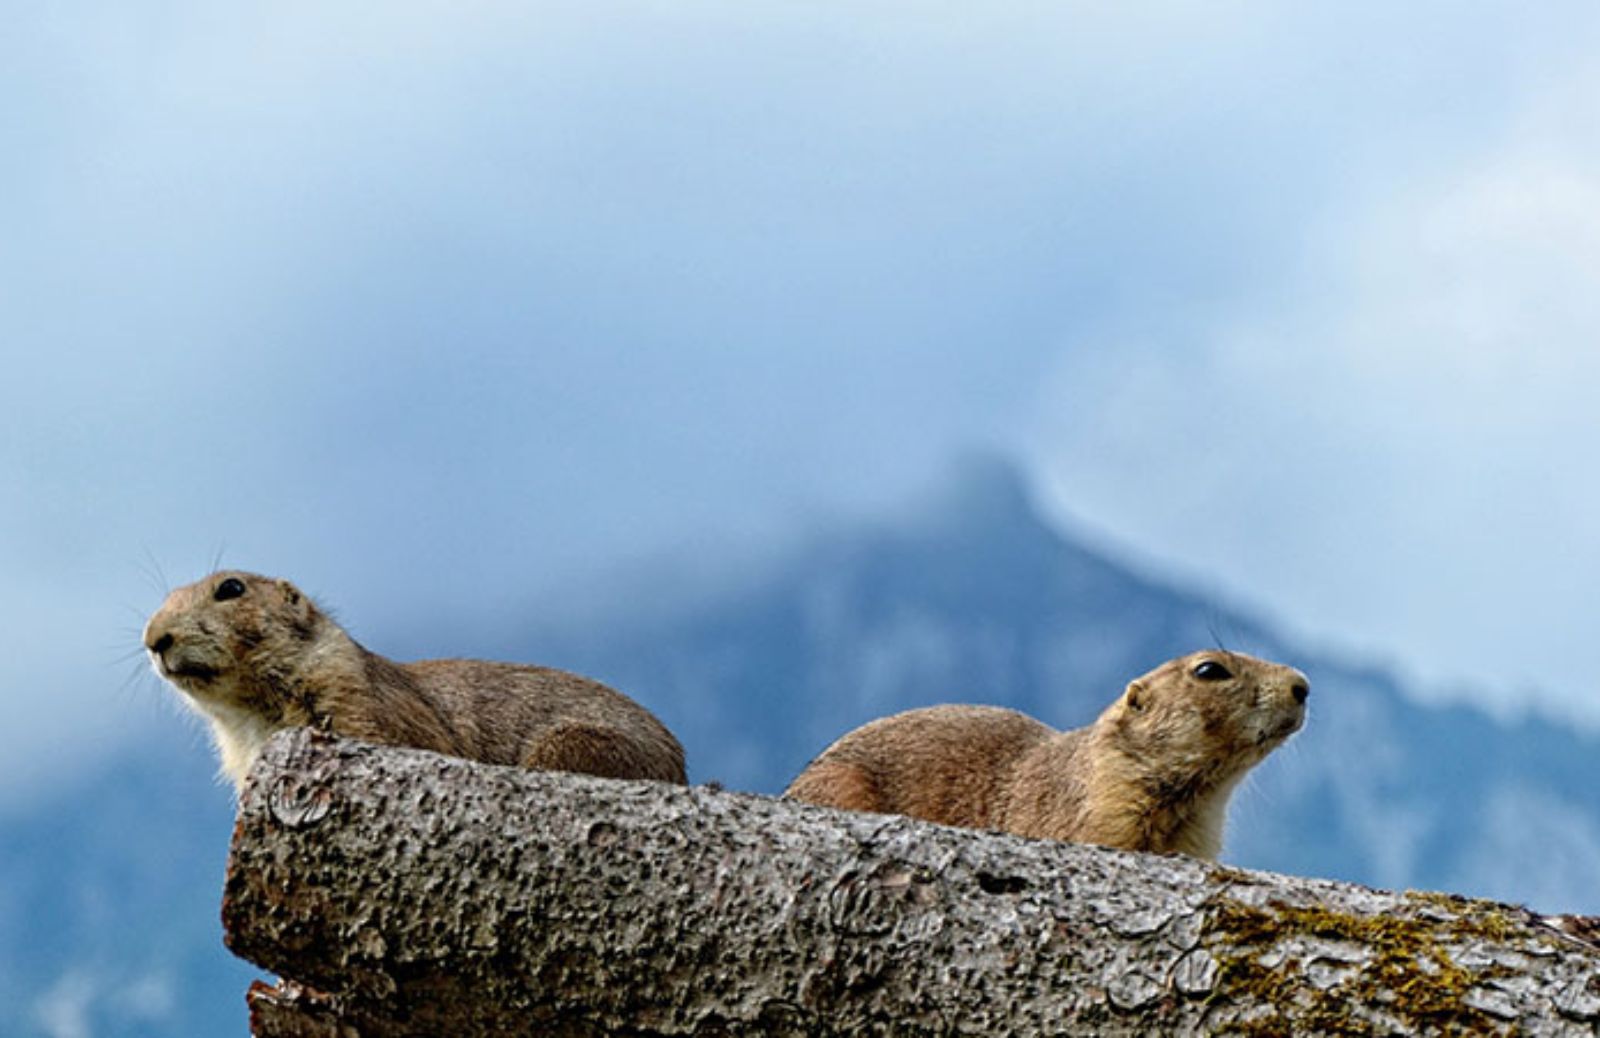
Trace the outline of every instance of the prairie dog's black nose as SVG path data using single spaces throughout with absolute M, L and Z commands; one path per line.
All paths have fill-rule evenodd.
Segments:
M 1309 694 L 1309 683 L 1304 680 L 1295 680 L 1291 686 L 1290 690 L 1292 695 L 1296 702 L 1303 705 L 1307 701 Z
M 161 635 L 155 641 L 148 644 L 149 650 L 157 655 L 161 655 L 171 648 L 174 642 L 173 635 L 169 632 Z

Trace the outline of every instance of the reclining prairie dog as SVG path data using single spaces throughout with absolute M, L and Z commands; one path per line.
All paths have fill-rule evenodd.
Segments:
M 398 663 L 364 649 L 289 581 L 225 570 L 173 591 L 147 623 L 143 639 L 157 673 L 183 691 L 188 702 L 210 721 L 224 772 L 241 792 L 249 768 L 267 739 L 282 728 L 309 725 L 370 742 L 420 748 L 494 764 L 685 783 L 684 754 L 674 735 L 640 704 L 596 681 L 550 668 L 459 659 Z
M 1208 650 L 1173 660 L 1137 679 L 1090 726 L 1061 733 L 1014 710 L 984 706 L 939 706 L 909 711 L 871 722 L 835 741 L 792 782 L 786 797 L 850 810 L 903 814 L 949 825 L 999 829 L 1024 836 L 1088 842 L 1132 850 L 1185 853 L 1214 860 L 1220 851 L 1228 798 L 1243 775 L 1303 725 L 1310 684 L 1298 670 L 1233 653 Z

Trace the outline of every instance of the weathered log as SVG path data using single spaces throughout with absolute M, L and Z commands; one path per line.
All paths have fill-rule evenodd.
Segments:
M 853 814 L 720 791 L 483 766 L 423 752 L 370 746 L 300 731 L 277 736 L 257 763 L 239 811 L 223 904 L 228 944 L 237 954 L 292 981 L 251 993 L 257 1036 L 522 1035 L 1002 1035 L 1082 1033 L 1393 1034 L 1462 1033 L 1595 1034 L 1600 1023 L 1600 951 L 1511 906 L 1434 894 L 1398 893 L 1226 868 L 1183 857 L 1160 857 L 957 830 L 898 818 Z

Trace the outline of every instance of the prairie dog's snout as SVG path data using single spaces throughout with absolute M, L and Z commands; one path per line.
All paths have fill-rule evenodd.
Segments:
M 222 670 L 228 648 L 212 634 L 213 625 L 206 622 L 203 611 L 212 595 L 197 595 L 192 588 L 182 588 L 172 593 L 146 624 L 143 634 L 143 645 L 157 674 L 192 695 L 198 684 L 213 680 Z
M 1305 720 L 1310 690 L 1310 683 L 1304 674 L 1291 668 L 1284 668 L 1287 672 L 1282 681 L 1269 686 L 1269 691 L 1273 698 L 1272 709 L 1285 718 L 1271 734 L 1277 736 L 1285 736 L 1301 729 Z

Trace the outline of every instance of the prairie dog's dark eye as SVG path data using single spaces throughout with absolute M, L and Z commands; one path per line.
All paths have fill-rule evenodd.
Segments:
M 1223 665 L 1213 660 L 1205 660 L 1196 665 L 1192 671 L 1193 676 L 1203 681 L 1220 681 L 1229 679 L 1234 675 Z
M 238 598 L 246 593 L 246 585 L 239 579 L 230 577 L 222 581 L 215 590 L 213 596 L 215 601 L 224 601 Z

